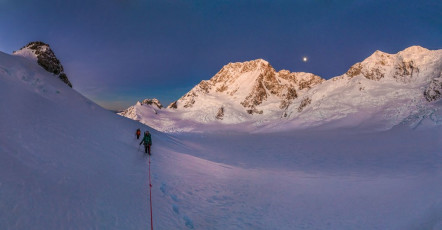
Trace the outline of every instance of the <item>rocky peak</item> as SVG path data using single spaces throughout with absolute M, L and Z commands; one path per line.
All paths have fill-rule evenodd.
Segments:
M 440 74 L 440 77 L 436 78 L 433 79 L 425 90 L 424 92 L 424 96 L 427 101 L 430 102 L 439 100 L 442 96 L 442 71 Z
M 34 41 L 36 42 L 31 42 L 19 50 L 12 53 L 15 55 L 21 56 L 32 59 L 37 61 L 37 63 L 47 71 L 56 75 L 65 83 L 72 88 L 72 85 L 67 76 L 64 72 L 64 68 L 53 52 L 49 45 L 43 42 L 39 41 Z
M 141 102 L 141 105 L 155 105 L 158 109 L 162 109 L 163 107 L 159 100 L 155 98 L 151 99 L 146 99 Z

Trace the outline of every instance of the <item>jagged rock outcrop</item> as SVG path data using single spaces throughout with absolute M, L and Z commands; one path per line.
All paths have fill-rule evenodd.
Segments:
M 177 101 L 175 101 L 170 104 L 168 104 L 170 105 L 166 108 L 177 109 Z
M 155 98 L 151 99 L 146 99 L 141 102 L 141 105 L 147 104 L 148 105 L 155 105 L 158 109 L 162 109 L 163 107 L 159 100 Z
M 224 108 L 222 107 L 220 107 L 217 113 L 216 118 L 216 119 L 221 120 L 223 119 L 224 115 Z
M 435 101 L 440 99 L 442 96 L 442 75 L 441 77 L 433 79 L 427 88 L 425 89 L 424 94 L 425 99 L 429 102 Z
M 298 112 L 302 112 L 305 107 L 311 103 L 311 99 L 308 97 L 307 97 L 303 99 L 302 100 L 297 110 Z
M 47 71 L 59 77 L 59 79 L 72 88 L 72 85 L 67 76 L 64 72 L 64 68 L 53 52 L 49 45 L 43 42 L 39 41 L 29 43 L 18 51 L 14 51 L 13 54 L 30 58 L 36 60 L 38 64 L 44 68 Z

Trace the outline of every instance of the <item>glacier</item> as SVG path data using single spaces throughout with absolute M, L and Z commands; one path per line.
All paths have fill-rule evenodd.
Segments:
M 413 126 L 415 119 L 399 124 L 388 130 L 371 130 L 338 126 L 326 129 L 319 127 L 297 131 L 281 129 L 277 132 L 254 132 L 246 124 L 240 129 L 224 129 L 202 132 L 160 132 L 150 127 L 103 109 L 46 71 L 33 60 L 0 52 L 0 229 L 149 229 L 148 157 L 139 150 L 139 142 L 135 137 L 136 128 L 152 132 L 152 197 L 154 229 L 442 229 L 442 128 L 435 122 L 441 114 L 437 109 Z M 164 112 L 154 105 L 141 105 Z M 431 105 L 440 106 L 440 100 Z

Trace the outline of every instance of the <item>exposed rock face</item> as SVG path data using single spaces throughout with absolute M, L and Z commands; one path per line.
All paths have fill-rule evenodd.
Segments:
M 155 105 L 158 109 L 162 109 L 163 107 L 159 100 L 155 98 L 151 99 L 146 99 L 141 102 L 141 105 L 147 104 L 148 105 Z
M 411 82 L 413 76 L 419 73 L 419 68 L 415 65 L 413 60 L 404 60 L 402 59 L 395 67 L 395 72 L 393 76 L 397 81 L 405 83 L 410 82 Z
M 216 119 L 221 120 L 223 119 L 224 113 L 224 108 L 222 107 L 220 107 L 217 113 L 216 118 Z
M 442 75 L 441 77 L 433 79 L 427 88 L 425 89 L 424 94 L 425 99 L 429 102 L 435 101 L 440 99 L 442 96 Z
M 168 104 L 170 105 L 166 108 L 177 109 L 177 101 L 173 102 L 170 104 Z
M 307 97 L 303 99 L 300 104 L 298 108 L 298 112 L 302 112 L 305 107 L 311 103 L 311 99 L 308 97 Z
M 67 76 L 64 72 L 63 66 L 57 58 L 54 53 L 49 46 L 49 45 L 40 41 L 34 41 L 36 42 L 31 42 L 19 50 L 14 52 L 13 54 L 31 58 L 36 59 L 38 64 L 44 68 L 47 71 L 56 75 L 65 83 L 72 88 L 72 85 Z

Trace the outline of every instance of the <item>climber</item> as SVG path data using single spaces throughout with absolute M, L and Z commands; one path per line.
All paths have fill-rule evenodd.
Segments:
M 150 156 L 151 154 L 150 148 L 152 144 L 151 133 L 150 135 L 149 131 L 146 131 L 144 134 L 144 136 L 141 142 L 140 141 L 140 146 L 143 142 L 144 143 L 145 149 L 145 153 L 148 153 Z
M 137 139 L 139 139 L 141 133 L 140 129 L 137 129 L 136 132 Z

